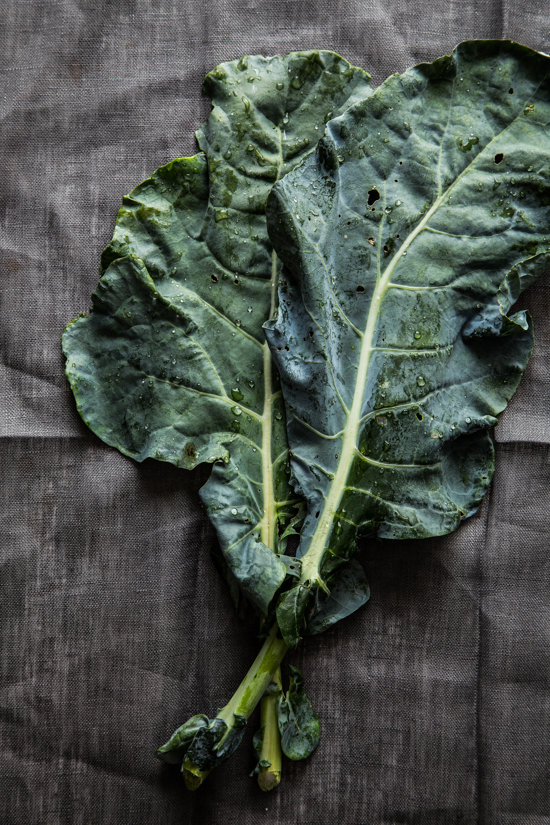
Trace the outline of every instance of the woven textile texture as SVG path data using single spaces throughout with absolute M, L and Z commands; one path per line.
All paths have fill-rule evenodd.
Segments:
M 481 509 L 452 536 L 422 543 L 365 543 L 361 558 L 371 583 L 372 603 L 328 632 L 306 641 L 290 659 L 306 676 L 308 691 L 322 721 L 322 741 L 311 759 L 285 766 L 282 786 L 266 796 L 247 775 L 255 764 L 250 743 L 254 722 L 238 752 L 193 795 L 185 790 L 176 771 L 161 765 L 152 754 L 177 725 L 196 712 L 212 713 L 229 698 L 256 653 L 255 626 L 241 624 L 207 553 L 214 539 L 196 495 L 209 468 L 188 472 L 149 460 L 140 466 L 102 443 L 79 420 L 63 371 L 60 336 L 65 323 L 87 309 L 97 280 L 100 251 L 109 242 L 122 196 L 164 162 L 195 152 L 194 132 L 207 116 L 210 103 L 200 93 L 203 75 L 218 63 L 246 54 L 272 54 L 311 48 L 331 48 L 370 72 L 375 86 L 391 73 L 449 52 L 461 39 L 506 37 L 550 53 L 550 21 L 546 2 L 500 0 L 212 0 L 3 0 L 0 10 L 0 271 L 1 275 L 0 444 L 0 605 L 2 640 L 0 663 L 0 822 L 4 825 L 253 825 L 550 825 L 550 278 L 543 279 L 521 297 L 535 318 L 536 348 L 522 384 L 496 430 L 497 472 Z

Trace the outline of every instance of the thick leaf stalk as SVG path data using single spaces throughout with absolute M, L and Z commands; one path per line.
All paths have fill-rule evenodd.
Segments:
M 171 763 L 182 762 L 182 772 L 187 787 L 191 790 L 198 788 L 212 769 L 230 757 L 240 742 L 248 719 L 260 701 L 286 653 L 288 648 L 284 640 L 278 637 L 278 628 L 275 623 L 252 665 L 228 704 L 211 720 L 204 716 L 194 717 L 178 729 L 166 744 L 157 750 L 157 755 L 160 759 Z
M 273 691 L 262 697 L 260 719 L 261 743 L 258 766 L 258 784 L 261 790 L 266 791 L 272 790 L 281 782 L 282 764 L 282 751 L 278 720 L 278 694 Z M 282 691 L 281 671 L 279 666 L 273 675 L 272 684 Z

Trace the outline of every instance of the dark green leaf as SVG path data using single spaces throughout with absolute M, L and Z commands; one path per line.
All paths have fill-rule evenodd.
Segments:
M 281 692 L 281 688 L 275 681 L 271 681 L 268 685 L 265 691 L 264 696 L 278 696 Z
M 548 168 L 550 107 L 549 58 L 507 41 L 474 41 L 460 45 L 451 55 L 391 77 L 369 98 L 330 123 L 316 153 L 273 188 L 268 216 L 270 236 L 286 267 L 280 281 L 280 312 L 268 335 L 281 375 L 289 418 L 288 433 L 296 490 L 309 501 L 298 555 L 302 556 L 302 581 L 322 586 L 325 577 L 352 554 L 357 531 L 386 538 L 419 538 L 449 533 L 477 509 L 493 475 L 494 453 L 489 432 L 518 385 L 532 348 L 532 331 L 527 314 L 504 316 L 523 288 L 550 265 L 550 173 Z
M 278 701 L 278 723 L 281 736 L 281 744 L 283 752 L 287 757 L 293 760 L 300 760 L 309 756 L 318 745 L 320 737 L 320 725 L 318 717 L 309 700 L 303 688 L 304 680 L 302 673 L 296 668 L 290 665 L 290 684 L 288 692 L 285 697 L 281 696 Z
M 199 730 L 208 726 L 211 722 L 206 715 L 196 715 L 191 718 L 176 730 L 165 744 L 158 748 L 155 754 L 160 760 L 172 764 L 181 764 L 195 736 Z
M 310 588 L 301 584 L 285 592 L 280 596 L 277 604 L 276 613 L 277 621 L 282 635 L 287 645 L 291 648 L 295 648 L 300 640 L 300 632 L 304 621 L 304 617 L 310 594 Z
M 294 557 L 283 555 L 279 555 L 278 558 L 285 566 L 287 571 L 287 576 L 295 578 L 300 578 L 301 572 L 301 561 Z
M 351 559 L 345 566 L 340 568 L 327 582 L 331 594 L 320 605 L 311 619 L 307 623 L 307 635 L 314 635 L 324 632 L 332 625 L 354 612 L 366 603 L 370 596 L 370 589 L 363 569 L 357 560 Z
M 286 568 L 270 551 L 277 550 L 278 522 L 286 523 L 294 515 L 296 498 L 288 483 L 284 410 L 276 373 L 261 324 L 274 313 L 279 265 L 268 239 L 265 222 L 265 203 L 273 182 L 298 164 L 317 142 L 329 113 L 341 112 L 351 102 L 369 93 L 367 74 L 331 52 L 302 52 L 274 58 L 251 57 L 218 66 L 205 80 L 205 91 L 213 97 L 213 111 L 197 138 L 205 154 L 177 160 L 160 169 L 124 198 L 112 241 L 102 256 L 103 272 L 89 318 L 81 317 L 67 328 L 63 341 L 68 375 L 82 418 L 102 439 L 140 462 L 149 456 L 189 469 L 202 462 L 217 462 L 201 494 L 231 571 L 252 603 L 263 613 L 286 575 Z
M 297 510 L 296 514 L 290 519 L 279 539 L 278 550 L 282 553 L 286 552 L 289 536 L 299 536 L 302 525 L 307 513 L 305 502 L 299 501 L 295 506 Z
M 207 727 L 201 726 L 188 749 L 186 756 L 187 761 L 195 765 L 202 771 L 210 770 L 227 760 L 237 748 L 242 738 L 247 721 L 241 717 L 235 716 L 235 720 L 229 731 L 227 725 L 221 718 L 212 719 Z

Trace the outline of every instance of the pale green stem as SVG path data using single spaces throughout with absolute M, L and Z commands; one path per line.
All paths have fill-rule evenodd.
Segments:
M 273 425 L 273 367 L 272 356 L 268 344 L 264 341 L 264 385 L 263 438 L 264 515 L 261 533 L 262 541 L 276 553 L 276 537 L 277 519 L 273 478 L 272 447 L 271 441 Z M 264 729 L 261 752 L 258 760 L 270 762 L 271 768 L 260 768 L 258 783 L 262 790 L 267 791 L 276 787 L 281 782 L 282 756 L 277 714 L 277 696 L 264 696 L 261 701 L 261 728 Z M 277 294 L 278 266 L 276 254 L 273 249 L 271 264 L 271 284 L 270 318 L 275 318 L 277 307 Z M 272 679 L 282 688 L 280 667 Z
M 282 760 L 282 754 L 280 736 L 278 725 L 277 705 L 279 697 L 275 695 L 263 696 L 261 707 L 261 718 L 260 725 L 263 732 L 262 747 L 260 757 L 260 762 L 265 761 L 269 762 L 269 767 L 264 768 L 260 766 L 260 771 L 258 775 L 258 784 L 261 790 L 266 791 L 274 789 L 281 782 Z M 279 666 L 273 675 L 273 680 L 282 691 L 281 671 Z
M 222 744 L 234 724 L 236 715 L 247 720 L 261 699 L 288 649 L 284 640 L 277 638 L 278 626 L 275 624 L 248 672 L 228 704 L 219 711 L 216 718 L 221 719 L 227 724 L 227 732 L 219 744 Z M 191 790 L 198 788 L 209 772 L 201 769 L 187 759 L 183 766 L 183 774 L 186 785 Z

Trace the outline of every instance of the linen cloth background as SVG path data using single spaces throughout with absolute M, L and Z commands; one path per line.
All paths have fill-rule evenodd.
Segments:
M 194 134 L 211 107 L 200 91 L 203 75 L 220 62 L 248 53 L 272 54 L 307 48 L 331 48 L 371 73 L 376 86 L 389 74 L 449 52 L 459 40 L 503 36 L 550 53 L 550 12 L 546 2 L 405 0 L 183 0 L 4 0 L 0 9 L 0 95 L 1 449 L 1 507 L 0 821 L 5 825 L 196 825 L 200 823 L 302 825 L 548 825 L 550 819 L 550 529 L 548 524 L 550 465 L 550 275 L 531 288 L 520 301 L 535 316 L 536 348 L 523 382 L 497 429 L 496 477 L 480 511 L 452 536 L 421 543 L 367 542 L 361 558 L 373 587 L 371 604 L 329 632 L 306 642 L 290 659 L 306 674 L 308 691 L 322 721 L 322 740 L 316 753 L 304 763 L 285 763 L 283 785 L 266 796 L 247 775 L 255 763 L 249 743 L 256 719 L 236 755 L 190 795 L 177 774 L 151 756 L 177 725 L 196 712 L 212 713 L 229 698 L 256 653 L 255 625 L 242 626 L 207 553 L 214 537 L 196 495 L 209 469 L 188 473 L 150 460 L 140 466 L 104 444 L 80 423 L 63 371 L 59 335 L 67 322 L 89 306 L 101 250 L 109 242 L 122 196 L 164 162 L 195 152 Z

